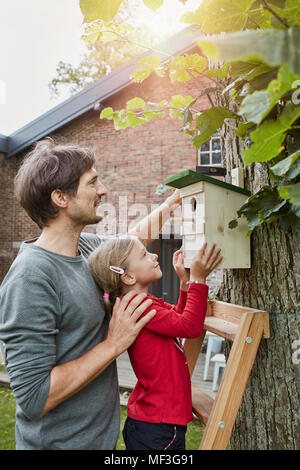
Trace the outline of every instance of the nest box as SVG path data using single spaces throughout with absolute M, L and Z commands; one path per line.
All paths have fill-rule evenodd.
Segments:
M 182 212 L 183 220 L 182 227 L 183 249 L 185 267 L 190 267 L 193 259 L 205 241 L 210 245 L 215 242 L 217 247 L 221 248 L 222 262 L 218 265 L 218 269 L 225 268 L 250 268 L 251 264 L 250 249 L 250 237 L 245 236 L 249 229 L 246 218 L 241 217 L 237 227 L 229 230 L 228 223 L 237 217 L 237 211 L 240 207 L 251 194 L 247 190 L 194 171 L 187 170 L 181 173 L 171 177 L 164 181 L 166 185 L 179 189 L 182 200 Z

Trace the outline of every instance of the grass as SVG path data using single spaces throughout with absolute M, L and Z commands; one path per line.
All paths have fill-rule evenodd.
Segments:
M 15 399 L 10 388 L 6 387 L 0 387 L 0 450 L 15 450 Z M 204 429 L 204 425 L 197 420 L 192 421 L 194 422 L 189 423 L 186 436 L 186 450 L 193 450 L 198 449 Z M 122 431 L 127 414 L 127 409 L 125 406 L 121 406 L 121 429 L 117 446 L 117 450 L 125 450 L 125 446 L 122 435 Z
M 200 421 L 195 419 L 195 420 L 189 423 L 187 427 L 186 440 L 186 450 L 194 450 L 198 449 L 204 430 L 204 425 Z M 121 424 L 120 428 L 121 428 L 119 437 L 117 445 L 117 450 L 125 450 L 125 446 L 124 441 L 122 435 L 122 431 L 127 415 L 127 409 L 125 406 L 121 406 Z
M 12 392 L 9 387 L 0 387 L 0 450 L 15 450 L 15 400 Z

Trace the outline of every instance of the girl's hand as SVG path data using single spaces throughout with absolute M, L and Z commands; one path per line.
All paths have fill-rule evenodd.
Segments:
M 194 259 L 191 266 L 191 279 L 197 280 L 202 283 L 205 283 L 206 278 L 217 266 L 221 262 L 223 258 L 220 254 L 221 249 L 216 249 L 216 245 L 212 244 L 208 249 L 207 247 L 207 243 L 204 243 L 202 247 L 197 254 Z
M 185 287 L 187 289 L 186 283 L 190 278 L 190 269 L 184 267 L 183 249 L 182 248 L 178 250 L 173 254 L 173 266 L 181 282 L 181 288 Z

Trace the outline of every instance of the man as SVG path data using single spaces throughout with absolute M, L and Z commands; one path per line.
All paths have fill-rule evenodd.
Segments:
M 57 145 L 50 138 L 37 143 L 34 149 L 24 161 L 16 177 L 16 196 L 23 207 L 43 231 L 38 239 L 24 242 L 1 286 L 0 295 L 0 337 L 6 344 L 7 369 L 17 403 L 16 416 L 16 449 L 114 449 L 119 435 L 119 394 L 115 359 L 129 347 L 145 324 L 156 314 L 154 310 L 139 321 L 139 316 L 152 304 L 149 300 L 142 302 L 146 295 L 139 295 L 130 303 L 133 294 L 127 294 L 123 299 L 116 302 L 111 319 L 105 311 L 103 299 L 88 269 L 86 258 L 105 238 L 81 232 L 86 225 L 99 222 L 102 218 L 97 212 L 106 188 L 99 180 L 95 165 L 95 158 L 91 151 L 74 146 Z M 147 234 L 152 226 L 160 228 L 166 217 L 179 203 L 177 191 L 137 226 L 130 234 Z

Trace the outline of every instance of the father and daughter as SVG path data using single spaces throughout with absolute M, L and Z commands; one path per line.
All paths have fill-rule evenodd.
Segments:
M 137 383 L 128 401 L 128 414 L 123 431 L 123 435 L 127 450 L 184 450 L 187 423 L 193 420 L 191 393 L 191 379 L 181 339 L 198 337 L 202 334 L 207 305 L 208 287 L 205 279 L 221 261 L 220 251 L 214 244 L 210 247 L 205 243 L 195 257 L 190 269 L 184 268 L 182 248 L 173 254 L 173 266 L 180 280 L 180 293 L 177 305 L 172 305 L 147 293 L 151 283 L 160 279 L 162 275 L 157 255 L 149 252 L 138 238 L 127 235 L 105 241 L 89 256 L 88 263 L 95 281 L 104 292 L 108 294 L 111 304 L 119 303 L 122 297 L 132 290 L 137 294 L 144 294 L 144 300 L 151 298 L 153 302 L 144 315 L 154 308 L 157 312 L 142 330 L 128 351 L 131 363 L 137 379 Z

